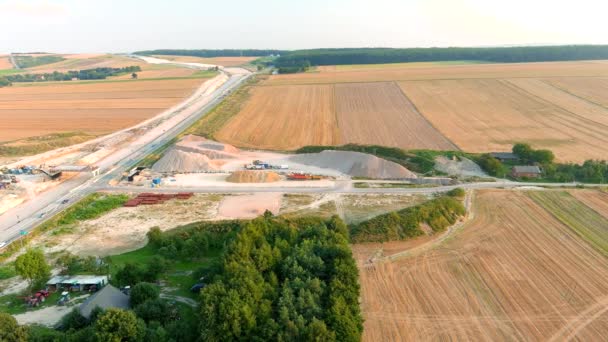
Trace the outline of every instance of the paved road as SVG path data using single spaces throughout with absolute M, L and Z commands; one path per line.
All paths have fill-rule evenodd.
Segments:
M 445 186 L 413 188 L 356 188 L 352 186 L 353 181 L 338 181 L 334 187 L 281 187 L 271 186 L 267 187 L 251 186 L 232 186 L 178 187 L 150 188 L 138 186 L 123 186 L 115 187 L 105 184 L 101 184 L 94 189 L 98 191 L 143 192 L 172 193 L 179 192 L 212 193 L 253 193 L 260 192 L 293 193 L 332 193 L 355 194 L 377 193 L 396 194 L 427 194 L 443 192 L 451 190 L 455 188 L 472 189 L 485 189 L 508 188 L 531 187 L 572 187 L 578 185 L 575 183 L 543 183 L 513 182 L 509 181 L 469 183 Z M 606 186 L 606 184 L 583 184 L 587 187 L 591 187 Z
M 21 231 L 28 231 L 42 222 L 47 218 L 62 210 L 74 202 L 95 191 L 100 187 L 132 167 L 141 159 L 172 139 L 206 114 L 230 92 L 236 88 L 251 75 L 245 74 L 230 74 L 228 80 L 212 93 L 202 95 L 200 101 L 193 104 L 193 106 L 201 106 L 190 115 L 184 115 L 185 109 L 177 109 L 178 114 L 166 120 L 156 128 L 149 131 L 132 144 L 114 153 L 96 164 L 100 169 L 100 175 L 95 177 L 89 173 L 82 173 L 37 196 L 34 200 L 27 201 L 0 216 L 0 241 L 11 242 L 18 238 Z M 69 200 L 66 204 L 60 203 L 64 200 Z

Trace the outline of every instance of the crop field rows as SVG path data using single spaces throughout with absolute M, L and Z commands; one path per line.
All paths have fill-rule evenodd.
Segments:
M 527 142 L 538 148 L 552 149 L 560 161 L 580 162 L 587 159 L 605 159 L 608 152 L 608 61 L 583 61 L 575 62 L 497 64 L 420 63 L 385 65 L 365 65 L 321 67 L 312 72 L 286 75 L 273 75 L 255 87 L 253 95 L 244 105 L 244 109 L 221 129 L 219 136 L 227 142 L 243 146 L 281 150 L 315 144 L 344 144 L 349 143 L 374 144 L 413 149 L 461 150 L 472 152 L 508 151 L 515 142 Z M 281 133 L 267 131 L 269 127 L 288 130 Z M 255 129 L 247 126 L 251 122 L 255 122 Z M 324 96 L 314 95 L 322 91 Z
M 457 149 L 427 121 L 421 116 L 394 82 L 368 84 L 364 83 L 348 84 L 299 86 L 255 87 L 250 99 L 239 114 L 230 120 L 215 136 L 220 140 L 241 146 L 283 150 L 295 149 L 307 145 L 339 145 L 348 143 L 373 144 L 406 148 Z
M 439 247 L 417 255 L 394 261 L 377 263 L 372 266 L 363 266 L 368 256 L 359 260 L 362 291 L 362 310 L 365 318 L 364 341 L 391 340 L 484 340 L 488 341 L 563 340 L 573 339 L 582 341 L 601 340 L 608 332 L 608 266 L 605 256 L 579 236 L 573 228 L 565 224 L 537 202 L 536 196 L 552 198 L 566 196 L 560 193 L 531 193 L 496 190 L 485 190 L 476 193 L 474 203 L 475 217 L 458 233 Z M 580 229 L 590 230 L 599 221 L 583 222 Z M 604 238 L 608 233 L 608 227 L 604 227 Z M 563 215 L 576 215 L 574 210 Z
M 0 89 L 0 117 L 4 119 L 0 131 L 0 141 L 8 141 L 60 132 L 79 131 L 96 134 L 101 134 L 128 127 L 153 116 L 178 103 L 191 94 L 201 83 L 200 79 L 111 82 L 96 82 L 79 84 L 59 83 L 41 83 L 30 86 L 14 86 Z
M 12 69 L 13 67 L 13 65 L 11 63 L 8 55 L 0 55 L 0 70 Z

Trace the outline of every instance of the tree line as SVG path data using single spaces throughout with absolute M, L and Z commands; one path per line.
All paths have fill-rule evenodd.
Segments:
M 476 162 L 490 175 L 500 177 L 506 177 L 509 173 L 509 168 L 515 165 L 536 165 L 540 167 L 542 172 L 541 180 L 559 182 L 603 183 L 608 182 L 608 162 L 605 160 L 586 160 L 582 164 L 570 163 L 557 163 L 553 152 L 546 149 L 534 149 L 529 144 L 523 143 L 515 143 L 512 148 L 512 152 L 518 159 L 512 162 L 502 162 L 488 154 L 484 154 L 476 158 Z
M 440 197 L 433 199 L 422 204 L 381 215 L 351 226 L 351 240 L 353 243 L 368 242 L 383 242 L 404 240 L 420 236 L 424 234 L 421 225 L 426 223 L 435 232 L 439 232 L 444 230 L 466 214 L 466 210 L 462 202 L 464 195 L 464 189 L 457 188 Z
M 73 79 L 84 80 L 97 80 L 126 73 L 140 72 L 141 68 L 138 66 L 129 66 L 121 68 L 111 68 L 107 67 L 103 68 L 86 69 L 82 70 L 62 72 L 55 71 L 51 73 L 31 74 L 21 74 L 7 75 L 1 78 L 0 79 L 0 87 L 10 85 L 11 83 L 26 82 L 38 82 L 61 81 L 68 81 Z
M 297 50 L 282 54 L 275 62 L 276 67 L 285 72 L 295 72 L 304 71 L 308 66 L 360 64 L 371 64 L 415 62 L 451 61 L 460 60 L 507 63 L 553 61 L 586 60 L 608 59 L 608 45 L 569 45 L 563 46 L 504 47 L 488 48 L 465 48 L 459 47 L 437 48 L 407 48 L 403 49 L 385 48 L 358 48 Z
M 155 50 L 136 51 L 134 54 L 143 55 L 167 55 L 188 56 L 203 57 L 207 58 L 216 57 L 257 57 L 273 55 L 280 55 L 286 52 L 285 50 L 265 49 L 159 49 Z

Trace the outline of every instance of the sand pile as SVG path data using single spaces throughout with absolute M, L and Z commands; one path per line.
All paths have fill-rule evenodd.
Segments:
M 194 135 L 188 135 L 183 138 L 168 150 L 158 162 L 153 165 L 152 170 L 157 172 L 194 173 L 212 171 L 216 171 L 229 160 L 238 158 L 239 150 L 233 146 L 216 142 Z
M 280 181 L 281 177 L 277 173 L 273 172 L 255 171 L 247 170 L 242 171 L 236 171 L 231 174 L 226 180 L 229 182 L 240 183 L 264 183 Z
M 368 154 L 357 152 L 327 150 L 320 153 L 301 154 L 290 157 L 289 159 L 296 163 L 324 168 L 337 170 L 345 174 L 355 177 L 359 177 L 377 179 L 389 179 L 416 178 L 415 174 L 399 164 Z
M 156 172 L 167 173 L 175 172 L 180 173 L 192 173 L 219 170 L 221 164 L 211 160 L 210 158 L 203 154 L 183 151 L 176 148 L 170 148 L 163 156 L 163 157 L 152 166 L 152 170 Z

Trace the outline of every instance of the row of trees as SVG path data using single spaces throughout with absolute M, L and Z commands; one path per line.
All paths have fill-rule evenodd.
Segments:
M 4 76 L 5 80 L 10 83 L 25 82 L 36 82 L 59 81 L 68 81 L 73 79 L 86 80 L 91 80 L 106 79 L 107 77 L 114 76 L 125 73 L 132 73 L 141 71 L 140 66 L 128 66 L 121 68 L 109 68 L 109 67 L 89 69 L 74 71 L 61 72 L 55 71 L 51 73 L 35 74 L 17 74 Z
M 356 243 L 359 242 L 381 242 L 403 240 L 422 235 L 424 234 L 421 228 L 421 224 L 427 224 L 435 231 L 441 231 L 453 224 L 466 213 L 466 209 L 462 203 L 461 199 L 464 195 L 464 190 L 460 189 L 454 189 L 444 196 L 428 201 L 419 205 L 381 215 L 355 225 L 351 226 L 351 241 Z
M 608 59 L 608 45 L 571 45 L 567 46 L 508 47 L 496 48 L 460 48 L 456 47 L 444 48 L 409 48 L 403 49 L 381 48 L 318 49 L 293 51 L 283 55 L 274 62 L 277 67 L 293 68 L 297 66 L 302 66 L 306 63 L 316 66 L 321 65 L 366 64 L 441 61 L 467 60 L 474 61 L 499 62 L 503 63 L 552 61 Z
M 326 222 L 319 218 L 288 220 L 274 217 L 269 212 L 247 224 L 227 247 L 220 266 L 220 273 L 201 292 L 200 338 L 206 341 L 241 340 L 254 341 L 359 341 L 363 329 L 358 300 L 359 296 L 358 272 L 347 240 L 348 232 L 346 226 L 337 216 Z
M 511 164 L 528 164 L 540 166 L 543 173 L 541 178 L 546 181 L 565 182 L 571 182 L 576 181 L 586 183 L 604 183 L 608 182 L 608 162 L 605 160 L 587 160 L 581 164 L 571 163 L 556 163 L 554 154 L 552 151 L 544 149 L 534 149 L 528 144 L 522 143 L 518 143 L 513 146 L 512 151 L 517 157 L 517 161 L 506 164 L 488 154 L 481 155 L 475 160 L 489 175 L 500 177 L 507 177 Z

